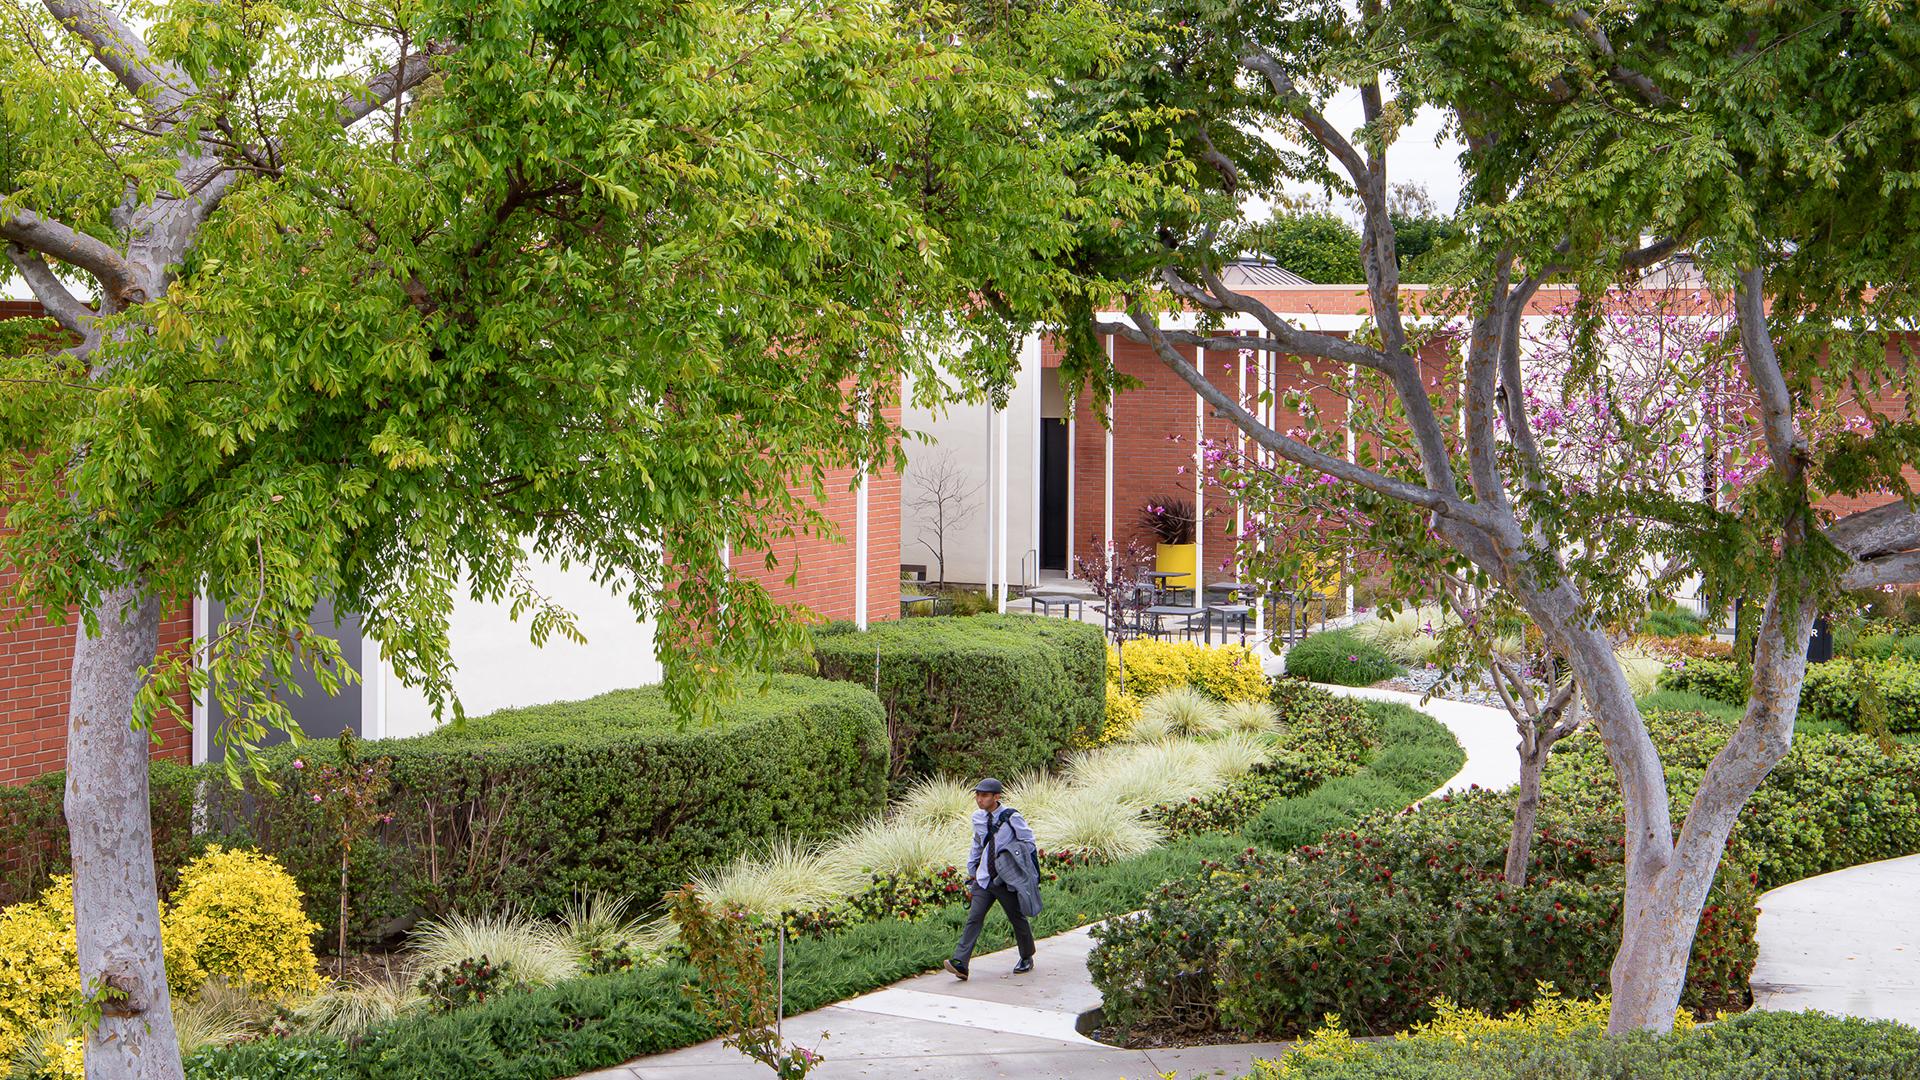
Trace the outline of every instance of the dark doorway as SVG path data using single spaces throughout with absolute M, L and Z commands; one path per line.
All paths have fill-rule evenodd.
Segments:
M 1067 546 L 1069 485 L 1071 481 L 1068 465 L 1069 453 L 1067 420 L 1061 418 L 1043 418 L 1041 434 L 1041 477 L 1039 566 L 1044 570 L 1067 571 Z
M 298 695 L 282 690 L 281 695 L 304 734 L 315 739 L 332 739 L 349 727 L 360 732 L 363 683 L 342 684 L 338 697 L 327 696 L 314 673 L 303 665 L 296 665 L 295 680 L 302 692 Z M 343 660 L 364 678 L 368 675 L 361 667 L 364 654 L 359 616 L 347 614 L 337 619 L 330 601 L 322 600 L 310 620 L 316 630 L 339 641 Z M 205 716 L 208 727 L 207 753 L 209 761 L 219 761 L 224 755 L 214 734 L 226 723 L 219 701 L 209 694 Z M 208 615 L 213 628 L 221 625 L 227 615 L 221 602 L 208 600 Z M 286 734 L 272 730 L 261 741 L 262 747 L 287 742 Z

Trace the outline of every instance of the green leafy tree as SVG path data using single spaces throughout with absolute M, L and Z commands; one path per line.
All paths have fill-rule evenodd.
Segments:
M 1326 284 L 1356 283 L 1361 279 L 1360 236 L 1358 230 L 1337 214 L 1329 210 L 1301 209 L 1275 215 L 1248 238 L 1248 244 L 1267 259 L 1315 283 Z
M 9 262 L 69 337 L 57 346 L 13 340 L 0 363 L 0 440 L 8 530 L 0 544 L 18 599 L 55 614 L 78 610 L 66 792 L 84 982 L 109 1003 L 87 1043 L 91 1077 L 180 1077 L 160 950 L 145 784 L 149 721 L 185 685 L 222 701 L 231 761 L 291 719 L 278 694 L 298 664 L 331 673 L 340 651 L 306 621 L 321 597 L 360 614 L 387 661 L 455 715 L 446 631 L 454 590 L 510 603 L 536 640 L 576 631 L 526 580 L 530 557 L 577 564 L 659 620 L 671 696 L 696 712 L 720 668 L 766 664 L 798 631 L 791 613 L 728 571 L 721 552 L 763 550 L 793 529 L 828 526 L 814 508 L 830 469 L 896 466 L 898 435 L 884 417 L 904 374 L 931 375 L 937 353 L 966 394 L 1003 393 L 1022 321 L 1055 303 L 1081 145 L 1032 122 L 1048 86 L 1099 63 L 1114 36 L 1096 5 L 1058 4 L 1015 24 L 1006 12 L 864 2 L 790 6 L 641 0 L 234 4 L 0 0 L 0 234 Z M 160 612 L 198 593 L 223 601 L 233 616 L 199 651 L 154 659 Z
M 1624 939 L 1611 972 L 1613 1031 L 1670 1026 L 1700 911 L 1739 809 L 1790 744 L 1813 613 L 1844 588 L 1920 579 L 1920 517 L 1907 501 L 1837 519 L 1818 509 L 1829 496 L 1911 492 L 1902 470 L 1920 448 L 1912 416 L 1870 408 L 1853 424 L 1843 405 L 1911 397 L 1916 367 L 1895 328 L 1912 324 L 1920 195 L 1886 178 L 1910 171 L 1909 105 L 1920 91 L 1920 15 L 1907 5 L 1615 4 L 1596 11 L 1519 1 L 1481 4 L 1153 4 L 1154 47 L 1080 89 L 1087 101 L 1126 102 L 1127 142 L 1127 178 L 1084 236 L 1078 264 L 1125 313 L 1071 332 L 1068 372 L 1109 379 L 1096 332 L 1140 341 L 1248 438 L 1265 461 L 1313 489 L 1389 552 L 1405 595 L 1432 594 L 1442 573 L 1470 588 L 1492 586 L 1539 630 L 1543 651 L 1569 670 L 1607 743 L 1627 811 Z M 1733 313 L 1739 364 L 1759 406 L 1751 420 L 1766 463 L 1725 505 L 1649 485 L 1568 486 L 1546 460 L 1520 350 L 1520 323 L 1548 281 L 1579 287 L 1578 317 L 1596 320 L 1610 284 L 1632 284 L 1682 251 Z M 1704 776 L 1685 819 L 1673 821 L 1662 761 L 1614 655 L 1608 628 L 1638 621 L 1672 573 L 1700 574 L 1713 598 L 1762 597 L 1746 719 Z M 1351 336 L 1316 333 L 1222 282 L 1218 269 L 1262 230 L 1246 209 L 1284 178 L 1318 184 L 1357 201 L 1371 325 Z M 1397 134 L 1423 105 L 1441 108 L 1466 147 L 1467 187 L 1449 297 L 1429 297 L 1424 315 L 1459 315 L 1461 331 L 1420 317 L 1403 296 L 1388 165 Z M 1310 418 L 1303 431 L 1280 431 L 1209 374 L 1238 366 L 1195 362 L 1196 352 L 1302 357 L 1350 395 L 1350 422 L 1368 434 L 1349 455 L 1341 432 Z M 1261 569 L 1284 582 L 1310 564 L 1312 528 L 1306 550 L 1271 543 Z M 1327 120 L 1328 100 L 1357 93 L 1364 125 L 1349 133 Z M 1604 368 L 1588 333 L 1575 371 L 1592 388 Z M 1174 309 L 1200 318 L 1175 330 L 1162 316 Z M 1254 136 L 1279 130 L 1304 151 Z M 1457 414 L 1441 387 L 1461 385 Z

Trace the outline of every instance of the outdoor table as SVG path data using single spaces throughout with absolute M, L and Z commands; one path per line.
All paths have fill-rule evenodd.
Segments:
M 1183 619 L 1182 631 L 1190 638 L 1193 627 L 1192 622 L 1195 617 L 1205 618 L 1206 608 L 1162 604 L 1148 607 L 1142 613 L 1152 618 L 1152 636 L 1158 638 L 1161 633 L 1161 618 L 1169 616 Z
M 1205 622 L 1205 642 L 1211 645 L 1212 616 L 1218 614 L 1221 618 L 1222 640 L 1224 645 L 1228 629 L 1227 620 L 1237 618 L 1239 622 L 1240 644 L 1245 644 L 1248 627 L 1248 619 L 1252 609 L 1246 604 L 1215 604 L 1208 607 L 1208 616 Z
M 911 610 L 913 605 L 924 602 L 929 605 L 929 610 L 932 611 L 936 598 L 930 595 L 902 594 L 900 598 L 901 608 L 903 616 L 907 615 Z
M 1146 571 L 1141 574 L 1142 578 L 1151 579 L 1151 586 L 1154 590 L 1157 600 L 1164 600 L 1168 591 L 1167 582 L 1171 579 L 1190 576 L 1187 572 L 1153 571 Z
M 1084 602 L 1082 597 L 1073 594 L 1057 593 L 1036 593 L 1029 596 L 1034 607 L 1044 616 L 1050 614 L 1053 607 L 1060 606 L 1063 616 L 1078 617 L 1078 610 Z
M 1237 581 L 1218 581 L 1206 585 L 1206 591 L 1225 593 L 1232 596 L 1243 596 L 1251 594 L 1257 591 L 1255 586 L 1249 583 Z

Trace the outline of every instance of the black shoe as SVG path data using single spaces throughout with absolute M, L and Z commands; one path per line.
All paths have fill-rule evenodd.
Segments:
M 967 981 L 969 977 L 968 969 L 964 966 L 958 964 L 951 959 L 946 959 L 942 966 L 944 970 L 952 974 L 960 981 Z M 1029 970 L 1032 965 L 1028 964 Z
M 1021 975 L 1029 973 L 1033 971 L 1034 965 L 1031 958 L 1022 958 L 1016 965 L 1011 972 L 1016 975 Z

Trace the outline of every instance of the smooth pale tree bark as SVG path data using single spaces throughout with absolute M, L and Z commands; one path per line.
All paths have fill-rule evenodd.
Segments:
M 167 1080 L 183 1076 L 164 966 L 149 811 L 148 734 L 131 723 L 138 682 L 128 676 L 153 660 L 158 639 L 159 605 L 136 586 L 109 593 L 94 614 L 101 620 L 97 633 L 89 634 L 83 624 L 76 641 L 68 731 L 65 810 L 69 828 L 78 938 L 78 957 L 85 988 L 100 1007 L 100 1023 L 88 1036 L 85 1065 L 89 1076 Z
M 1516 793 L 1516 805 L 1503 872 L 1504 881 L 1517 887 L 1526 885 L 1531 849 L 1542 801 L 1542 780 L 1546 764 L 1554 745 L 1580 727 L 1578 684 L 1570 680 L 1543 701 L 1523 673 L 1503 659 L 1496 658 L 1490 670 L 1491 680 L 1515 724 L 1520 737 L 1517 747 L 1520 769 Z

